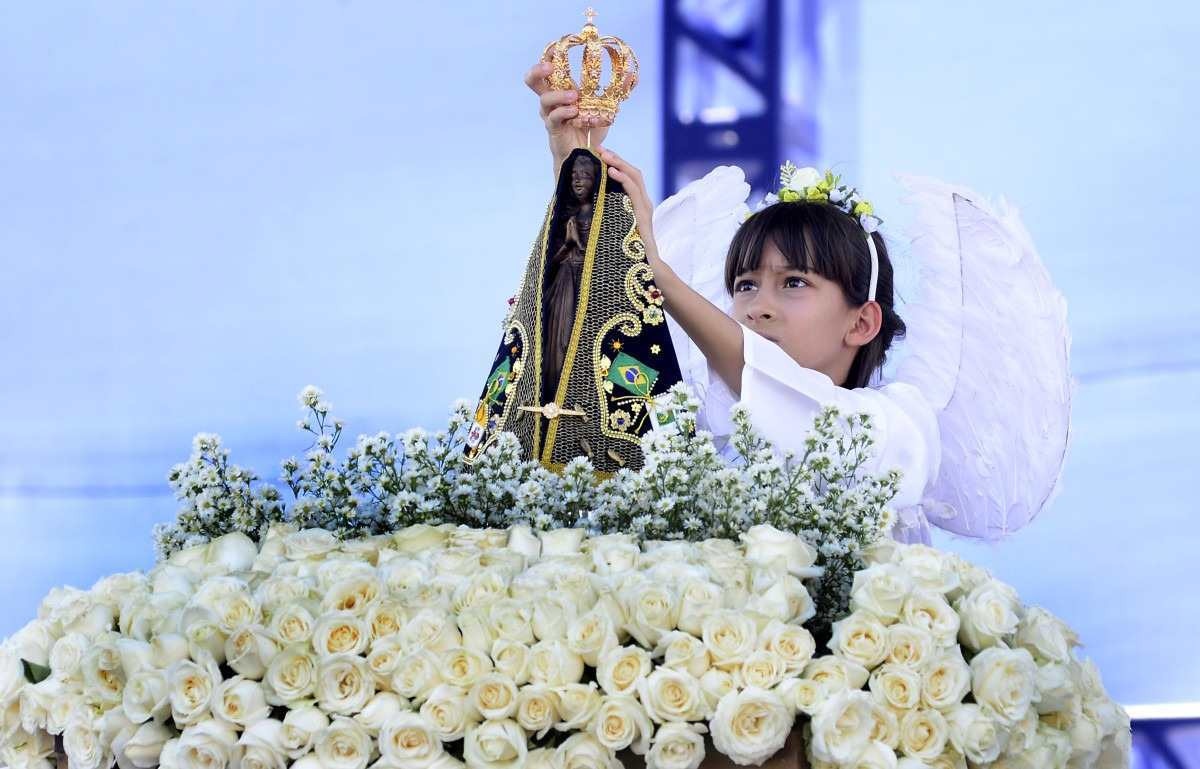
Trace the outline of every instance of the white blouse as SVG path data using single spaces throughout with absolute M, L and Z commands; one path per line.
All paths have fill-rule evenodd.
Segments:
M 804 442 L 823 406 L 835 406 L 844 414 L 867 412 L 873 421 L 873 453 L 862 472 L 877 476 L 896 468 L 901 474 L 901 481 L 892 505 L 898 520 L 892 536 L 903 541 L 929 542 L 929 526 L 920 506 L 928 486 L 937 479 L 940 461 L 940 444 L 936 414 L 917 389 L 908 383 L 895 382 L 876 388 L 849 389 L 838 386 L 824 373 L 804 367 L 792 359 L 782 348 L 743 326 L 744 354 L 740 402 L 712 369 L 683 372 L 694 380 L 687 382 L 702 398 L 701 425 L 712 432 L 727 461 L 737 457 L 728 439 L 733 429 L 730 410 L 736 402 L 746 408 L 757 431 L 779 451 L 791 450 L 802 455 Z

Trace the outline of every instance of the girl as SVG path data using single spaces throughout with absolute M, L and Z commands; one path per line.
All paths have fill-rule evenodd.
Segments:
M 1070 398 L 1065 302 L 1052 284 L 1015 213 L 990 207 L 972 192 L 931 180 L 909 179 L 907 185 L 918 212 L 912 249 L 922 268 L 922 301 L 907 306 L 908 328 L 895 307 L 892 263 L 869 204 L 811 169 L 784 168 L 783 196 L 747 218 L 749 188 L 740 169 L 722 166 L 653 209 L 639 170 L 606 148 L 603 171 L 622 184 L 630 199 L 673 330 L 684 376 L 703 398 L 703 417 L 718 440 L 732 430 L 727 410 L 737 401 L 748 409 L 757 428 L 779 449 L 800 449 L 814 416 L 825 405 L 871 414 L 876 444 L 871 473 L 900 468 L 903 480 L 894 503 L 898 514 L 897 539 L 929 542 L 929 522 L 961 534 L 995 540 L 1023 525 L 1042 508 L 1058 484 L 1067 440 Z M 589 127 L 575 124 L 574 93 L 548 91 L 537 66 L 525 80 L 539 94 L 555 160 L 579 145 Z M 880 371 L 894 340 L 902 338 L 907 349 L 891 382 Z M 604 136 L 592 126 L 593 143 Z

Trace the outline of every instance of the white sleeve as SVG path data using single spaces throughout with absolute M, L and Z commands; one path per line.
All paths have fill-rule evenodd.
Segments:
M 865 412 L 871 416 L 874 427 L 874 454 L 865 467 L 867 473 L 881 474 L 897 468 L 902 475 L 899 491 L 891 504 L 903 521 L 915 526 L 920 518 L 919 506 L 927 487 L 937 476 L 940 454 L 937 420 L 932 409 L 916 388 L 904 383 L 895 383 L 879 389 L 865 388 L 848 389 L 836 386 L 827 375 L 800 365 L 775 344 L 743 327 L 745 365 L 742 375 L 741 404 L 749 410 L 755 428 L 778 449 L 803 453 L 804 440 L 812 428 L 813 420 L 824 406 L 833 405 L 845 414 Z

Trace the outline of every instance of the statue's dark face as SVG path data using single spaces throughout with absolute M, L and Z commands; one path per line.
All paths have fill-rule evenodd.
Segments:
M 571 189 L 576 201 L 581 203 L 590 201 L 595 184 L 595 165 L 590 159 L 584 156 L 579 156 L 574 161 L 571 173 Z

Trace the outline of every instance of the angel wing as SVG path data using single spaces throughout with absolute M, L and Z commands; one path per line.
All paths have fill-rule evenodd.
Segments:
M 1069 370 L 1070 337 L 1066 321 L 1066 301 L 1054 285 L 1016 211 L 1002 200 L 994 207 L 973 191 L 928 178 L 905 176 L 899 178 L 917 212 L 912 231 L 912 255 L 919 261 L 921 297 L 902 311 L 908 328 L 904 357 L 897 365 L 894 379 L 916 385 L 937 414 L 942 446 L 941 468 L 937 480 L 927 488 L 923 509 L 933 524 L 957 534 L 995 541 L 1029 522 L 1056 493 L 1068 445 L 1072 388 Z
M 653 216 L 653 232 L 661 257 L 681 279 L 716 306 L 729 314 L 733 301 L 724 287 L 724 268 L 726 253 L 736 231 L 750 212 L 746 202 L 751 189 L 742 170 L 734 166 L 719 166 L 700 179 L 693 181 L 658 205 Z M 724 435 L 730 432 L 729 408 L 736 400 L 719 379 L 710 377 L 706 359 L 698 348 L 668 314 L 668 324 L 684 380 L 694 388 L 704 404 L 702 415 L 713 434 Z

